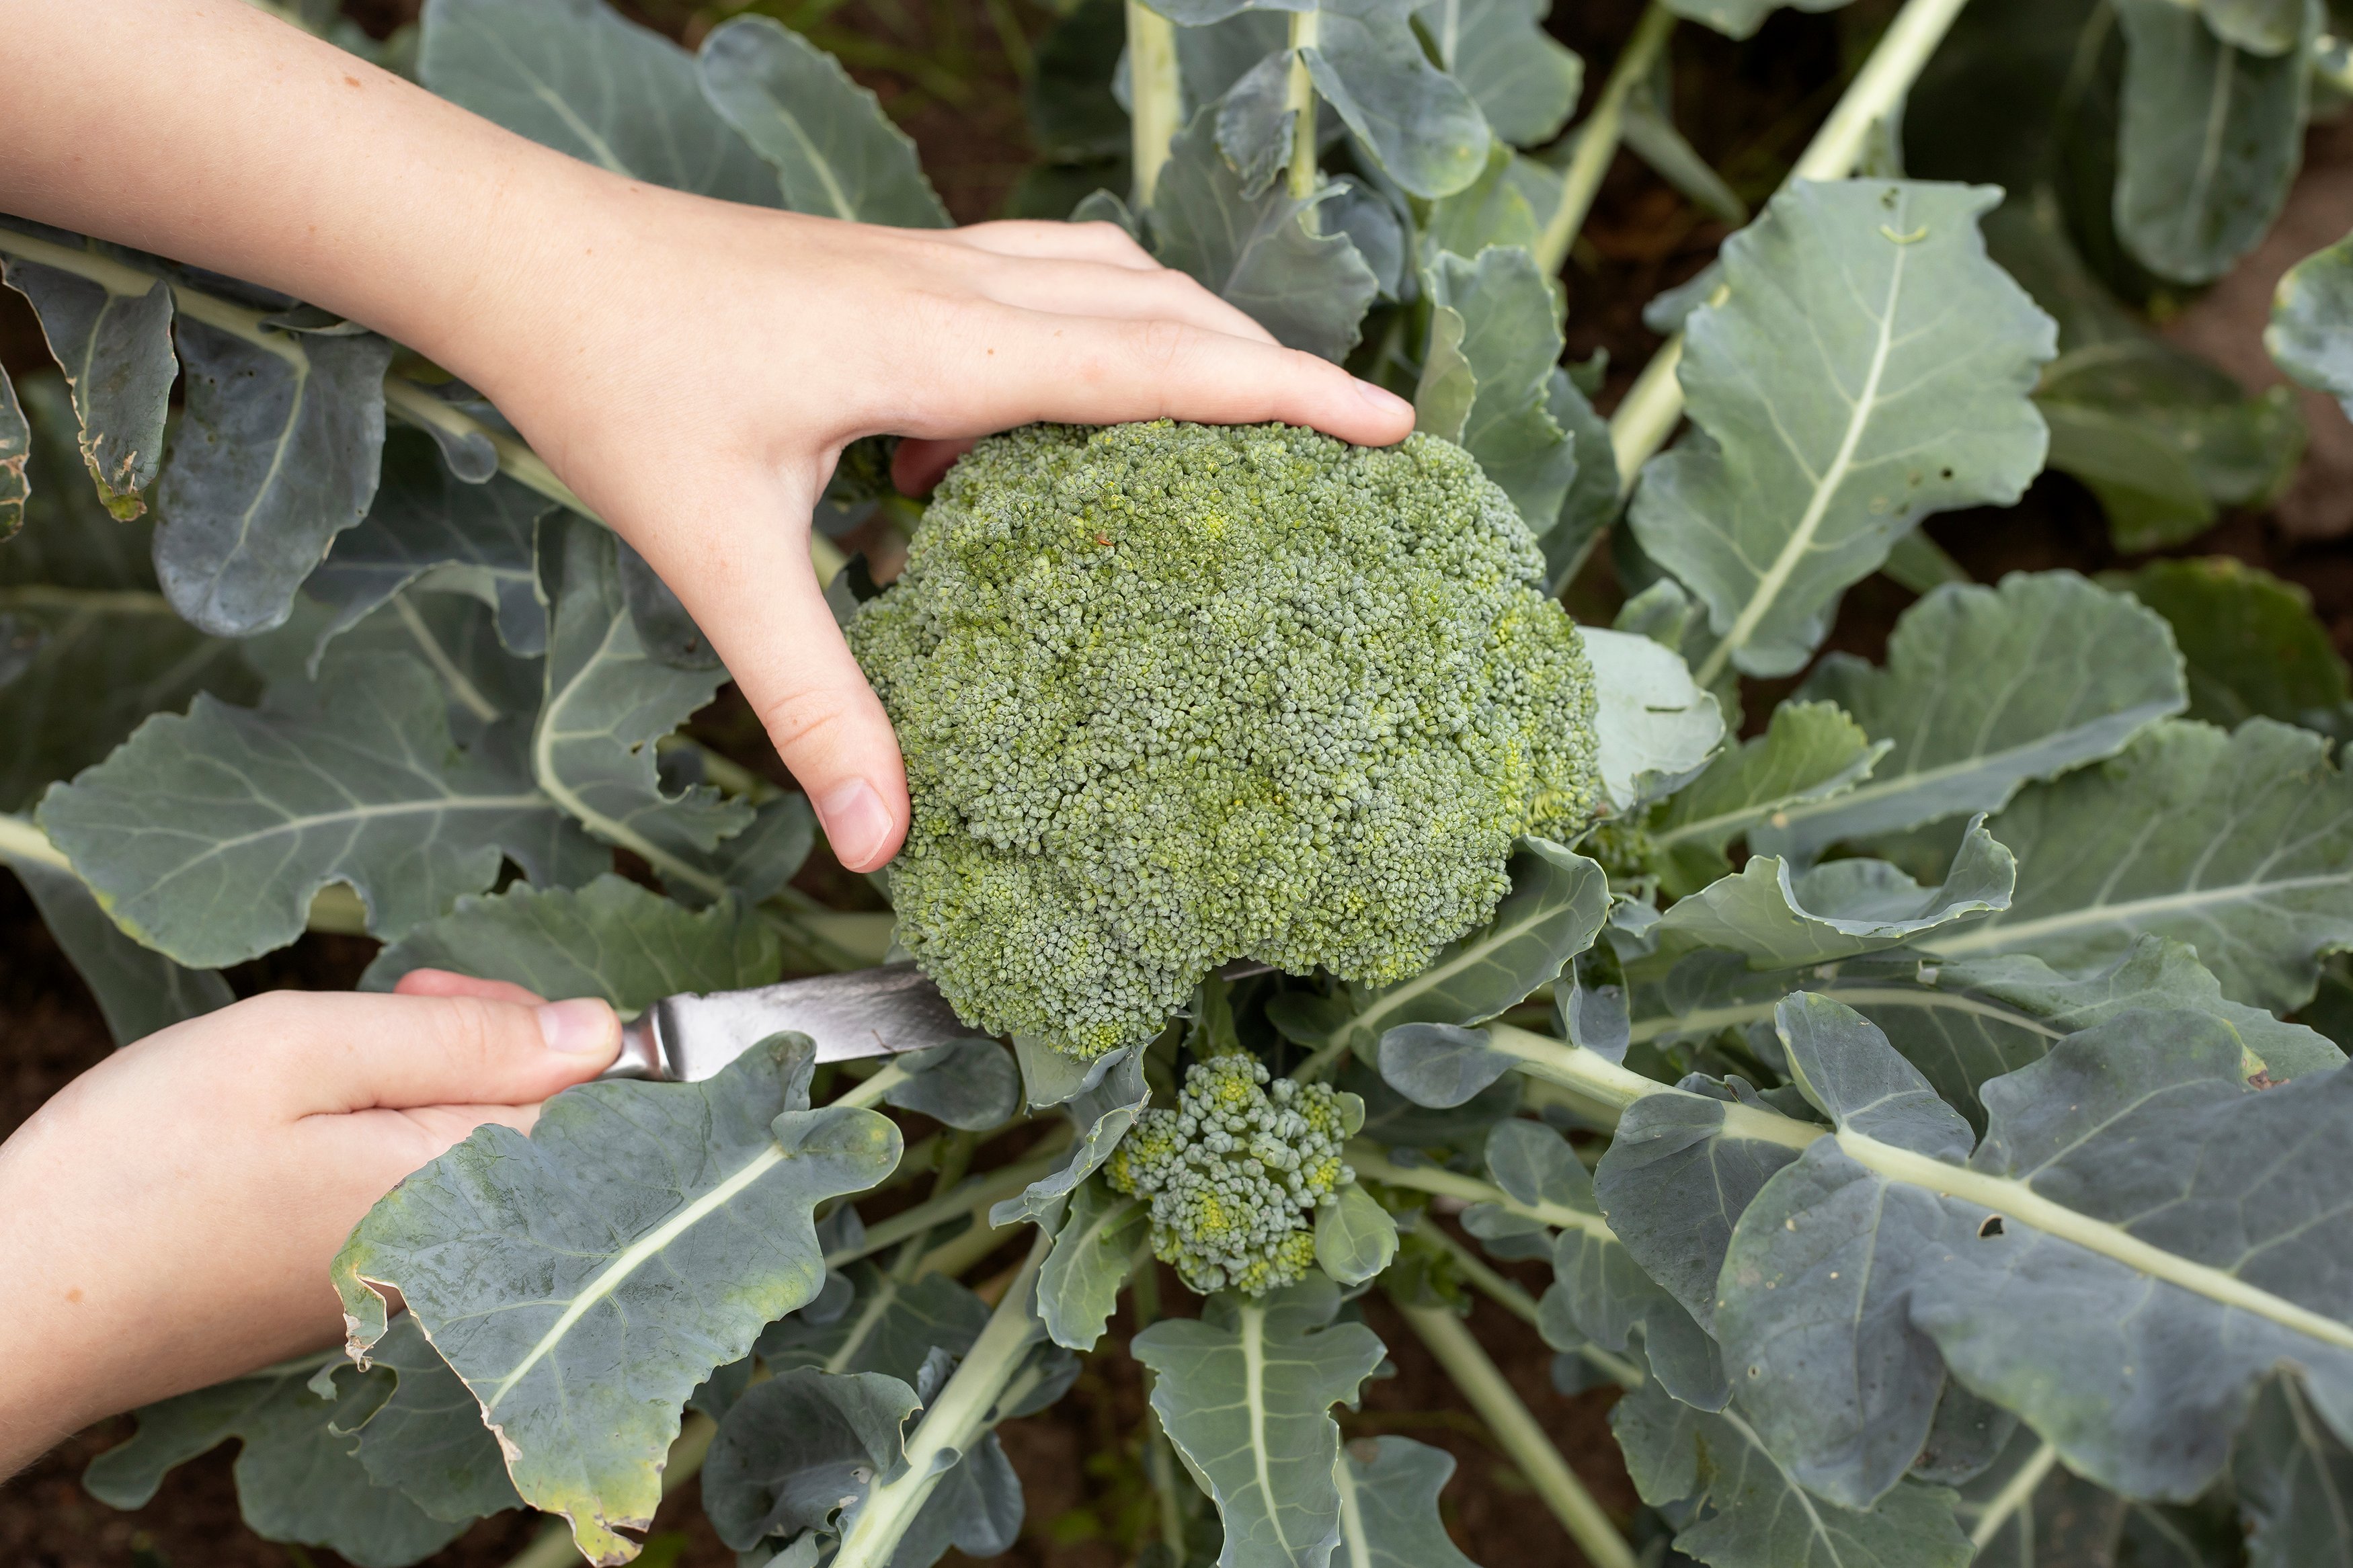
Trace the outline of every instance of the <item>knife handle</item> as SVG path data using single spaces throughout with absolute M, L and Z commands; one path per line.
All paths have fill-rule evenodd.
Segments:
M 620 1079 L 668 1080 L 670 1077 L 659 1027 L 661 1005 L 657 1004 L 623 1026 L 621 1051 L 614 1063 L 599 1075 L 598 1081 Z

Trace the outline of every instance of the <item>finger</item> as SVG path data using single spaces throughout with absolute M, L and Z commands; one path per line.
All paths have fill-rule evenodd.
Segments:
M 1140 270 L 1159 270 L 1162 267 L 1134 237 L 1117 225 L 1104 221 L 1059 222 L 1030 220 L 1003 220 L 969 226 L 951 232 L 951 237 L 966 246 L 1001 255 L 1089 260 Z
M 707 499 L 671 497 L 659 534 L 638 530 L 630 535 L 659 575 L 673 585 L 759 717 L 782 759 L 807 795 L 836 858 L 853 872 L 879 868 L 895 853 L 904 834 L 909 810 L 902 760 L 887 716 L 851 655 L 809 566 L 807 500 L 796 506 L 767 479 L 714 487 Z
M 477 977 L 438 969 L 422 968 L 407 972 L 396 982 L 394 990 L 396 994 L 432 996 L 471 996 L 535 1006 L 545 999 L 516 984 Z
M 1164 268 L 1144 271 L 1096 263 L 1046 259 L 1004 263 L 981 279 L 987 294 L 999 303 L 1059 315 L 1127 320 L 1165 319 L 1270 344 L 1276 340 L 1250 315 L 1209 291 L 1187 274 Z
M 981 434 L 1034 421 L 1098 424 L 1171 417 L 1219 424 L 1281 422 L 1306 426 L 1361 445 L 1388 445 L 1410 433 L 1416 416 L 1411 404 L 1312 354 L 1165 321 L 1122 321 L 1004 310 L 972 330 L 930 346 L 935 401 L 912 412 L 902 433 L 936 440 Z
M 922 497 L 935 488 L 954 462 L 976 444 L 977 437 L 949 440 L 902 439 L 893 455 L 891 474 L 893 486 L 902 496 Z
M 531 1104 L 598 1074 L 618 1056 L 619 1019 L 602 999 L 580 998 L 536 1005 L 475 995 L 373 995 L 336 993 L 271 992 L 237 1005 L 260 1053 L 272 1058 L 256 1080 L 269 1084 L 283 1110 L 296 1116 L 333 1115 L 371 1109 L 402 1110 L 434 1105 Z

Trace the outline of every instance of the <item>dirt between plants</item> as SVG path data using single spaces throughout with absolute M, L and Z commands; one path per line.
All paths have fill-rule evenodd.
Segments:
M 131 1429 L 121 1418 L 80 1433 L 0 1489 L 0 1560 L 19 1568 L 331 1568 L 340 1558 L 258 1541 L 237 1521 L 230 1446 L 175 1470 L 147 1508 L 121 1514 L 86 1497 L 77 1481 L 83 1465 Z M 830 25 L 869 41 L 874 58 L 951 59 L 955 68 L 929 81 L 853 60 L 853 72 L 901 111 L 954 215 L 970 222 L 994 214 L 1027 158 L 1017 84 L 983 0 L 863 0 L 831 13 Z M 1131 1560 L 1149 1504 L 1131 1443 L 1143 1399 L 1123 1318 L 1065 1402 L 1003 1432 L 1029 1504 L 1024 1540 L 998 1562 L 1018 1568 L 1119 1568 Z M 1778 14 L 1747 49 L 1686 27 L 1677 42 L 1678 121 L 1699 149 L 1751 200 L 1763 198 L 1828 106 L 1847 39 L 1885 7 L 1862 0 L 1839 17 Z M 1459 1463 L 1440 1504 L 1456 1543 L 1484 1568 L 1574 1568 L 1584 1561 L 1403 1323 L 1375 1298 L 1366 1313 L 1390 1349 L 1390 1366 L 1341 1423 L 1351 1438 L 1398 1433 L 1446 1448 Z M 1605 409 L 1658 344 L 1639 320 L 1644 301 L 1703 267 L 1725 232 L 1621 155 L 1567 271 L 1571 354 L 1610 353 Z M 2327 398 L 2306 397 L 2314 453 L 2275 512 L 2234 518 L 2178 553 L 2235 555 L 2306 586 L 2341 653 L 2353 646 L 2353 428 Z M 12 879 L 0 878 L 0 1135 L 111 1048 L 99 1014 Z M 2316 129 L 2281 233 L 2169 326 L 2169 333 L 2257 386 L 2278 379 L 2259 346 L 2271 286 L 2283 267 L 2353 227 L 2353 122 Z M 1930 531 L 1978 579 L 2061 565 L 2092 573 L 2120 563 L 2091 498 L 2066 478 L 2045 476 L 2019 508 L 1938 518 Z M 1560 1398 L 1549 1384 L 1550 1352 L 1525 1324 L 1482 1300 L 1472 1323 L 1576 1470 L 1622 1521 L 1636 1502 L 1608 1427 L 1609 1392 Z M 237 989 L 350 986 L 374 944 L 316 937 L 235 972 Z M 702 1523 L 691 1485 L 662 1509 L 644 1562 L 660 1568 L 730 1568 L 734 1557 Z M 1910 595 L 1877 577 L 1852 591 L 1829 646 L 1874 658 Z M 1640 0 L 1582 0 L 1552 17 L 1553 31 L 1605 67 L 1640 11 Z M 496 1568 L 531 1543 L 537 1522 L 514 1514 L 486 1521 L 432 1561 L 431 1568 Z M 17 296 L 0 291 L 0 362 L 15 372 L 45 360 L 37 331 Z M 751 762 L 761 754 L 747 710 L 724 697 L 698 728 Z M 623 8 L 679 36 L 701 25 L 686 0 L 639 0 Z M 350 11 L 376 32 L 415 15 L 415 0 L 351 0 Z M 800 879 L 814 891 L 857 892 L 857 883 L 820 863 Z M 1616 595 L 1605 579 L 1573 605 L 1584 618 L 1607 617 Z M 1034 37 L 1046 14 L 1024 1 L 1015 15 Z M 1531 1291 L 1544 1287 L 1540 1269 L 1509 1268 Z M 1768 686 L 1748 710 L 1762 716 L 1780 691 Z M 1172 1310 L 1184 1297 L 1170 1279 L 1162 1292 Z

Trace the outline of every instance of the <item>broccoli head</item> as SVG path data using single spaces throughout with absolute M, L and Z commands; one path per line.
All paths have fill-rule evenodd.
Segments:
M 1508 499 L 1459 447 L 1419 434 L 1389 449 L 1359 448 L 1294 426 L 1218 427 L 1166 422 L 1092 429 L 1039 425 L 985 440 L 955 466 L 926 514 L 899 581 L 860 609 L 849 640 L 898 729 L 913 802 L 913 828 L 891 877 L 900 941 L 968 1023 L 1092 1056 L 1153 1034 L 1215 966 L 1238 957 L 1379 986 L 1416 973 L 1440 946 L 1486 918 L 1508 886 L 1504 866 L 1515 834 L 1572 832 L 1598 800 L 1592 681 L 1576 627 L 1542 589 L 1542 553 Z
M 1329 1086 L 1275 1079 L 1253 1056 L 1236 1052 L 1199 1060 L 1189 1069 L 1177 1110 L 1145 1110 L 1104 1166 L 1114 1189 L 1148 1201 L 1154 1254 L 1176 1268 L 1187 1286 L 1205 1294 L 1229 1288 L 1257 1295 L 1297 1280 L 1316 1262 L 1311 1216 L 1355 1178 L 1339 1155 L 1345 1135 L 1339 1095 Z

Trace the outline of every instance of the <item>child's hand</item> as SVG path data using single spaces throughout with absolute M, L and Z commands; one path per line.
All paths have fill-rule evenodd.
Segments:
M 96 1418 L 335 1343 L 343 1325 L 328 1267 L 351 1229 L 385 1192 L 488 1121 L 529 1129 L 544 1098 L 598 1074 L 618 1054 L 619 1022 L 601 1000 L 543 1005 L 518 987 L 422 971 L 403 980 L 400 995 L 271 992 L 165 1030 L 122 1049 L 72 1082 L 0 1148 L 0 1477 Z
M 201 0 L 15 0 L 0 43 L 0 210 L 91 233 L 276 288 L 371 326 L 433 358 L 491 395 L 545 458 L 677 591 L 754 703 L 848 866 L 869 870 L 894 853 L 908 823 L 904 779 L 893 735 L 823 605 L 806 556 L 812 505 L 841 447 L 860 435 L 892 433 L 946 443 L 1039 419 L 1104 423 L 1168 416 L 1213 422 L 1289 421 L 1369 445 L 1401 440 L 1414 424 L 1411 405 L 1311 355 L 1277 347 L 1250 320 L 1106 226 L 1013 222 L 948 231 L 884 229 L 730 205 L 649 186 L 524 141 L 263 14 Z M 943 448 L 910 451 L 902 475 L 935 479 Z

